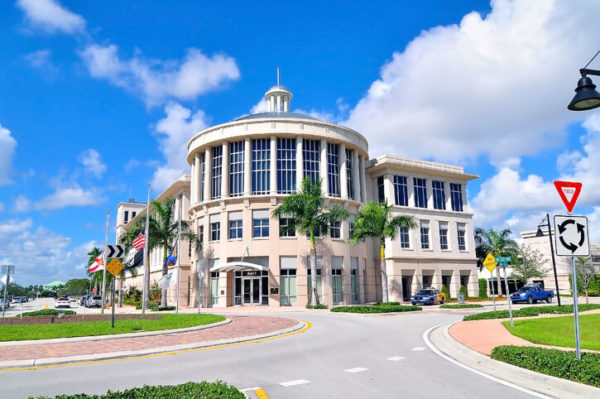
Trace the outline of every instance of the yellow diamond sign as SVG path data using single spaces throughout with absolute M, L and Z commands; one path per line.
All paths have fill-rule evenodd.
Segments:
M 120 259 L 115 258 L 108 264 L 106 268 L 113 276 L 117 276 L 121 271 L 124 267 L 122 263 L 118 260 Z
M 488 254 L 483 262 L 483 264 L 490 272 L 491 274 L 495 268 L 497 264 L 494 256 L 490 253 L 488 253 Z

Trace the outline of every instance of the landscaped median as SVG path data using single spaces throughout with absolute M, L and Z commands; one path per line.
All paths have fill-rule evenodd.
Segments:
M 54 399 L 110 399 L 125 398 L 148 399 L 170 399 L 174 398 L 181 399 L 212 399 L 216 398 L 223 399 L 245 399 L 244 394 L 234 387 L 220 381 L 217 381 L 212 383 L 206 382 L 195 383 L 189 382 L 177 385 L 157 386 L 146 386 L 120 391 L 109 391 L 105 394 L 99 395 L 76 394 L 72 395 L 59 395 L 54 397 Z M 50 397 L 42 396 L 36 399 L 50 399 Z
M 513 310 L 513 318 L 537 316 L 541 314 L 566 314 L 573 313 L 573 305 L 563 305 L 561 306 L 550 306 L 528 307 L 517 310 Z M 502 310 L 500 311 L 494 311 L 475 314 L 464 317 L 464 321 L 492 319 L 498 319 L 509 318 L 509 310 Z M 600 309 L 600 304 L 580 304 L 577 309 L 581 312 L 592 310 Z
M 331 312 L 359 313 L 386 313 L 399 312 L 416 311 L 420 311 L 423 309 L 418 306 L 410 306 L 402 305 L 398 302 L 387 302 L 385 303 L 376 303 L 372 305 L 344 306 L 336 307 L 331 309 Z
M 115 328 L 111 328 L 111 315 L 66 315 L 60 318 L 51 315 L 19 318 L 8 318 L 0 320 L 0 341 L 13 341 L 47 339 L 122 334 L 186 328 L 212 324 L 225 320 L 224 316 L 205 314 L 162 314 L 158 315 L 115 315 Z M 31 328 L 33 323 L 36 328 Z

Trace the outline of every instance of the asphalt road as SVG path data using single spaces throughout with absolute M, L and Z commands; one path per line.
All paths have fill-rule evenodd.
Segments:
M 356 315 L 307 312 L 287 312 L 283 316 L 309 321 L 313 327 L 302 333 L 259 343 L 253 343 L 222 348 L 140 359 L 112 361 L 103 363 L 31 370 L 0 372 L 0 397 L 11 398 L 69 393 L 105 393 L 108 389 L 119 390 L 143 385 L 170 384 L 206 380 L 223 380 L 241 389 L 255 387 L 261 387 L 270 398 L 443 398 L 478 398 L 531 398 L 528 394 L 505 386 L 457 366 L 441 358 L 428 348 L 422 334 L 432 326 L 457 320 L 463 316 L 428 311 L 393 315 Z

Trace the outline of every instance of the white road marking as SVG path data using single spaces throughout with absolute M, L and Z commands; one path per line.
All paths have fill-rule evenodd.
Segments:
M 369 370 L 366 368 L 360 367 L 357 367 L 353 368 L 344 370 L 345 372 L 350 373 L 356 373 L 363 372 Z
M 399 356 L 393 356 L 388 358 L 385 360 L 392 361 L 399 361 L 405 359 L 405 357 Z
M 447 355 L 443 353 L 433 345 L 429 338 L 429 335 L 432 330 L 441 326 L 440 324 L 430 328 L 424 332 L 422 337 L 425 342 L 430 349 L 439 356 L 456 365 L 470 371 L 483 377 L 512 388 L 528 394 L 535 397 L 543 399 L 551 399 L 551 397 L 528 389 L 517 385 L 512 383 L 493 376 L 487 374 L 464 364 L 463 364 Z
M 423 347 L 415 347 L 411 349 L 413 350 L 411 351 L 415 351 L 415 352 L 419 351 L 423 351 L 427 348 Z
M 299 380 L 295 380 L 284 382 L 278 384 L 284 387 L 288 387 L 297 385 L 308 384 L 310 383 L 310 381 L 301 379 L 297 379 Z

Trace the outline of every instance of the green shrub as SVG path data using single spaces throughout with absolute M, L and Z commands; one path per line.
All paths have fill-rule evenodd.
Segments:
M 600 354 L 592 353 L 582 353 L 581 360 L 577 361 L 574 352 L 534 347 L 500 346 L 493 349 L 491 356 L 494 359 L 545 374 L 578 382 L 597 387 L 600 387 Z
M 44 309 L 30 312 L 26 312 L 21 315 L 24 317 L 47 316 L 56 316 L 61 313 L 65 315 L 73 315 L 77 313 L 74 311 L 67 310 L 49 309 Z
M 453 304 L 449 305 L 447 304 L 443 304 L 445 305 L 440 305 L 440 308 L 449 309 L 455 309 L 474 308 L 483 308 L 483 305 L 477 304 Z
M 551 306 L 527 307 L 513 311 L 513 317 L 524 317 L 537 316 L 540 314 L 568 314 L 573 313 L 573 305 L 563 305 L 561 306 Z M 508 310 L 486 312 L 473 315 L 465 316 L 463 321 L 489 319 L 508 318 L 509 314 Z M 580 312 L 596 309 L 600 309 L 600 304 L 579 304 L 578 308 Z
M 487 280 L 482 278 L 481 277 L 478 281 L 479 288 L 478 293 L 478 297 L 481 298 L 487 298 Z
M 159 305 L 153 302 L 149 302 L 148 307 L 150 310 L 157 311 L 159 310 Z M 142 309 L 142 305 L 139 301 L 136 305 L 136 309 L 138 310 Z
M 221 381 L 217 381 L 213 383 L 205 382 L 196 383 L 192 382 L 177 385 L 157 386 L 151 386 L 145 385 L 140 388 L 134 388 L 122 391 L 109 391 L 105 394 L 99 395 L 76 394 L 72 395 L 57 395 L 53 399 L 119 399 L 123 398 L 142 399 L 169 399 L 173 398 L 184 399 L 214 399 L 218 398 L 229 399 L 244 399 L 244 394 L 234 387 L 227 384 Z M 50 399 L 49 397 L 41 396 L 36 399 Z
M 141 301 L 142 293 L 142 291 L 141 291 L 134 286 L 130 286 L 123 296 L 123 300 L 125 304 L 133 304 Z
M 390 305 L 386 304 L 380 305 L 375 304 L 373 305 L 347 306 L 342 306 L 331 309 L 332 312 L 362 313 L 385 313 L 398 312 L 415 311 L 419 311 L 423 309 L 417 306 L 395 305 Z
M 176 306 L 160 306 L 156 309 L 159 311 L 168 311 L 175 310 L 176 308 Z
M 377 302 L 372 305 L 374 306 L 398 306 L 401 304 L 398 302 Z
M 461 286 L 459 290 L 459 293 L 463 295 L 464 299 L 467 299 L 468 297 L 468 292 L 465 286 Z
M 327 309 L 328 307 L 327 305 L 323 304 L 319 304 L 314 306 L 310 304 L 307 304 L 306 307 L 308 309 Z
M 442 285 L 441 292 L 442 293 L 445 295 L 445 299 L 446 301 L 450 299 L 450 296 L 448 288 L 444 285 Z

